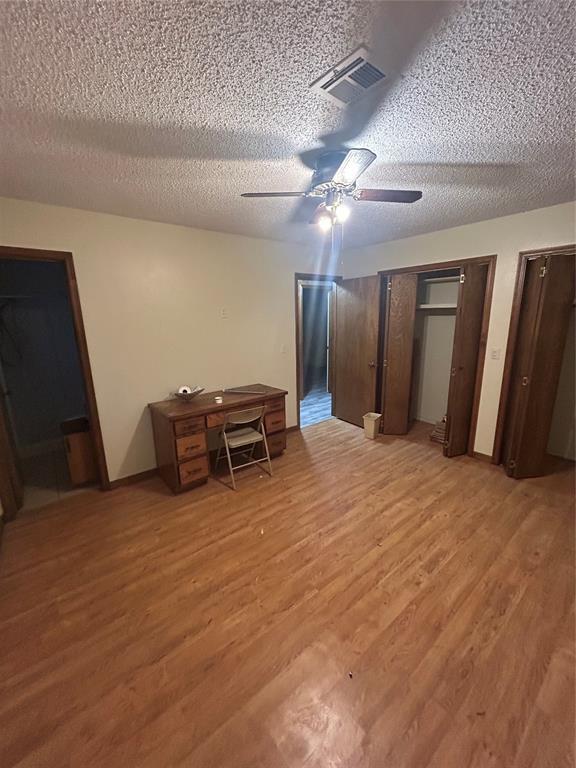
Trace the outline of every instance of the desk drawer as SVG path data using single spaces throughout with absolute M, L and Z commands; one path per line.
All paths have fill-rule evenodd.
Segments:
M 208 414 L 206 418 L 207 428 L 211 428 L 221 426 L 224 422 L 227 413 L 235 413 L 248 410 L 251 410 L 262 406 L 262 402 L 253 403 L 244 405 L 240 404 L 237 407 L 224 411 Z
M 179 474 L 181 486 L 204 478 L 208 476 L 209 472 L 208 458 L 206 456 L 202 456 L 193 460 L 185 462 L 179 465 Z
M 174 434 L 177 436 L 195 432 L 203 431 L 205 428 L 205 423 L 204 416 L 200 416 L 196 417 L 192 417 L 174 422 Z
M 280 454 L 285 450 L 286 446 L 286 432 L 284 431 L 275 434 L 271 434 L 267 439 L 268 444 L 269 452 L 271 456 L 276 456 Z
M 265 425 L 266 433 L 269 434 L 285 430 L 285 414 L 283 410 L 265 414 Z
M 201 432 L 194 434 L 177 438 L 176 443 L 176 451 L 178 459 L 191 458 L 206 453 L 206 437 L 205 432 Z
M 206 418 L 206 424 L 208 429 L 220 426 L 224 423 L 226 413 L 224 411 L 215 413 L 208 414 Z
M 266 401 L 266 412 L 283 411 L 285 407 L 285 401 L 284 403 L 285 398 L 283 396 Z

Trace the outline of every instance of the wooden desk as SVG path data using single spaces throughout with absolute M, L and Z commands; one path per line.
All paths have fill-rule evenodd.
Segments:
M 210 467 L 207 431 L 222 426 L 226 413 L 263 405 L 267 406 L 264 421 L 271 457 L 282 453 L 286 445 L 285 391 L 260 384 L 252 384 L 241 388 L 258 390 L 258 394 L 242 394 L 219 391 L 204 393 L 187 402 L 176 398 L 150 404 L 158 469 L 161 476 L 174 493 L 182 492 L 206 482 L 210 472 Z M 214 402 L 217 395 L 223 398 L 222 404 Z

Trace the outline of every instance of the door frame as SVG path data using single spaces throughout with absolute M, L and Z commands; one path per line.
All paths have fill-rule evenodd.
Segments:
M 527 262 L 532 259 L 548 256 L 561 255 L 569 255 L 576 256 L 576 244 L 565 245 L 519 252 L 517 266 L 516 276 L 510 320 L 503 375 L 500 394 L 497 421 L 492 454 L 492 463 L 498 465 L 502 463 L 502 449 L 510 392 L 513 361 L 516 350 L 519 330 L 520 313 L 524 291 Z
M 85 387 L 90 424 L 97 465 L 99 482 L 101 490 L 110 490 L 111 488 L 105 454 L 88 349 L 72 252 L 35 249 L 0 245 L 0 259 L 9 259 L 19 261 L 32 261 L 59 262 L 64 264 L 66 272 L 66 280 L 81 368 Z
M 300 299 L 299 290 L 301 282 L 330 282 L 337 283 L 342 280 L 342 276 L 329 274 L 311 273 L 304 273 L 296 272 L 294 276 L 295 316 L 295 334 L 296 366 L 297 428 L 300 429 L 300 407 L 302 387 L 303 365 L 302 359 L 303 357 L 302 344 L 303 340 L 302 335 L 302 309 Z
M 378 274 L 383 282 L 391 275 L 403 273 L 417 273 L 439 271 L 450 269 L 457 269 L 469 264 L 486 264 L 488 268 L 483 310 L 477 362 L 474 394 L 467 451 L 467 455 L 478 458 L 487 458 L 476 454 L 474 449 L 485 360 L 495 274 L 497 259 L 496 253 L 484 256 L 463 258 L 446 261 L 380 270 Z

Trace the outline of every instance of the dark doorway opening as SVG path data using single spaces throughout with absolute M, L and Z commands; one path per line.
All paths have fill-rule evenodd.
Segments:
M 70 254 L 54 254 L 54 258 L 19 254 L 18 249 L 3 249 L 0 253 L 0 438 L 4 455 L 0 467 L 0 494 L 6 518 L 11 519 L 19 508 L 27 510 L 51 503 L 76 490 L 97 483 L 106 488 L 107 481 L 99 428 L 78 300 Z
M 333 296 L 334 284 L 331 279 L 298 279 L 297 285 L 298 347 L 299 407 L 299 425 L 305 427 L 332 417 L 332 374 Z

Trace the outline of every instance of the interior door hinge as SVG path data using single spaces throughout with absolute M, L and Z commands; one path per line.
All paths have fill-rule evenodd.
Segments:
M 388 364 L 388 361 L 387 360 L 383 360 L 383 368 L 387 368 Z
M 540 278 L 544 278 L 547 272 L 547 269 L 548 257 L 546 257 L 544 263 L 544 265 L 540 267 L 539 276 Z
M 390 291 L 391 291 L 391 280 L 388 280 L 387 286 L 387 290 Z
M 465 274 L 463 273 L 461 273 L 460 278 L 460 283 L 465 283 Z

